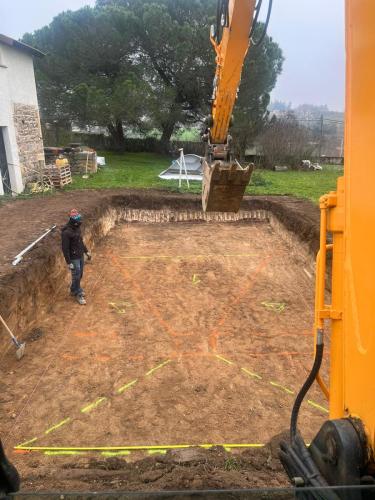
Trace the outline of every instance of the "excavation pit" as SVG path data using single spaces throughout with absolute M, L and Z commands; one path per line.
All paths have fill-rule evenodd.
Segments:
M 88 490 L 94 477 L 95 489 L 189 489 L 189 468 L 181 457 L 176 461 L 174 447 L 206 445 L 225 446 L 197 452 L 204 455 L 189 460 L 195 465 L 190 472 L 197 480 L 191 487 L 245 487 L 286 485 L 287 481 L 277 461 L 274 445 L 263 448 L 272 438 L 288 428 L 293 401 L 312 364 L 313 273 L 311 256 L 268 210 L 253 209 L 242 212 L 236 219 L 228 216 L 205 217 L 198 210 L 136 209 L 121 207 L 105 213 L 87 237 L 92 243 L 97 236 L 108 235 L 96 244 L 93 261 L 85 267 L 84 285 L 88 304 L 82 308 L 69 297 L 66 271 L 62 268 L 59 275 L 63 279 L 50 298 L 49 308 L 38 317 L 38 331 L 43 333 L 27 344 L 27 356 L 18 365 L 8 349 L 2 360 L 7 377 L 2 392 L 4 415 L 2 431 L 8 451 L 13 449 L 11 456 L 23 477 L 25 490 Z M 315 387 L 301 410 L 300 424 L 307 441 L 313 437 L 327 416 L 326 403 Z M 214 482 L 207 472 L 212 461 L 214 470 L 224 468 Z M 146 476 L 159 467 L 165 472 L 151 480 Z M 99 471 L 112 467 L 116 472 L 110 479 Z M 228 456 L 240 466 L 228 471 Z M 207 466 L 198 472 L 203 459 Z M 158 452 L 157 457 L 143 458 Z

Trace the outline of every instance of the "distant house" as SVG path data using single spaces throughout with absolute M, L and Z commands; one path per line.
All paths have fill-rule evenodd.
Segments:
M 0 34 L 0 171 L 1 175 L 0 182 L 0 195 L 7 193 L 18 193 L 22 192 L 27 181 L 36 177 L 44 165 L 43 145 L 33 64 L 33 57 L 44 57 L 43 53 L 25 44 Z

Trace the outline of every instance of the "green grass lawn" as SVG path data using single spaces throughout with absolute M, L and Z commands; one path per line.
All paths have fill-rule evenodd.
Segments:
M 117 188 L 121 187 L 132 188 L 152 188 L 165 189 L 173 191 L 201 193 L 201 184 L 196 182 L 190 183 L 190 190 L 188 190 L 185 182 L 183 188 L 179 190 L 177 181 L 166 181 L 158 178 L 158 174 L 169 166 L 171 161 L 170 157 L 148 153 L 135 153 L 117 154 L 106 152 L 100 152 L 99 156 L 105 156 L 107 165 L 101 168 L 97 174 L 90 175 L 90 179 L 84 179 L 78 175 L 74 176 L 72 185 L 68 186 L 67 189 L 80 189 Z M 302 172 L 298 171 L 276 172 L 258 169 L 254 172 L 251 183 L 247 190 L 247 194 L 266 195 L 292 195 L 309 199 L 316 202 L 322 194 L 335 189 L 337 176 L 342 175 L 342 168 L 335 166 L 324 166 L 324 170 L 315 172 Z
M 307 172 L 299 171 L 276 172 L 268 170 L 255 170 L 250 185 L 247 189 L 247 193 L 252 194 L 262 195 L 266 194 L 271 195 L 291 195 L 309 199 L 317 203 L 321 195 L 336 189 L 337 178 L 343 174 L 343 168 L 339 166 L 327 165 L 323 165 L 323 171 L 311 171 Z

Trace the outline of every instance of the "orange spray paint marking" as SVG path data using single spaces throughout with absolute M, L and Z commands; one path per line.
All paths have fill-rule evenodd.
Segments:
M 128 359 L 130 361 L 143 361 L 145 357 L 143 356 L 145 355 L 131 355 L 133 356 L 129 356 Z
M 62 358 L 69 361 L 76 361 L 80 359 L 80 357 L 76 355 L 73 355 L 66 353 L 62 355 Z
M 96 357 L 95 357 L 97 361 L 105 363 L 110 361 L 112 359 L 111 356 L 107 355 L 96 355 Z
M 119 333 L 116 332 L 112 332 L 108 334 L 107 333 L 106 337 L 113 339 L 117 341 L 120 337 Z
M 76 332 L 75 331 L 74 336 L 82 338 L 86 338 L 95 337 L 98 335 L 94 332 Z
M 130 284 L 131 284 L 133 292 L 137 295 L 138 302 L 141 303 L 145 302 L 147 304 L 149 312 L 154 316 L 162 327 L 175 343 L 176 348 L 180 348 L 181 343 L 175 339 L 178 335 L 174 329 L 164 319 L 159 311 L 154 305 L 147 297 L 144 293 L 142 287 L 132 278 L 127 270 L 121 267 L 118 260 L 111 254 L 111 259 L 113 263 L 119 270 L 119 271 Z
M 256 353 L 246 352 L 247 357 L 248 356 L 255 357 L 265 357 L 274 355 L 275 356 L 299 356 L 297 357 L 306 356 L 310 356 L 311 358 L 311 352 L 307 353 L 293 352 L 285 352 L 281 351 L 283 352 L 262 352 Z
M 169 358 L 175 359 L 190 358 L 198 358 L 211 357 L 213 353 L 209 352 L 208 352 L 203 349 L 201 350 L 193 351 L 173 352 L 169 355 Z
M 253 288 L 260 273 L 263 269 L 267 267 L 270 260 L 269 255 L 261 261 L 247 282 L 240 290 L 233 300 L 227 304 L 226 311 L 229 311 L 230 307 L 232 307 L 236 305 L 242 301 L 245 294 L 249 292 Z M 230 313 L 225 312 L 214 328 L 209 335 L 208 342 L 209 346 L 215 353 L 217 349 L 218 339 L 221 334 L 218 330 L 218 328 L 223 326 L 228 319 Z

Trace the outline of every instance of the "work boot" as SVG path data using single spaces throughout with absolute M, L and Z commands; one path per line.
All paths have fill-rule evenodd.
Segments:
M 80 305 L 86 305 L 86 301 L 84 297 L 81 295 L 77 295 L 77 300 Z

